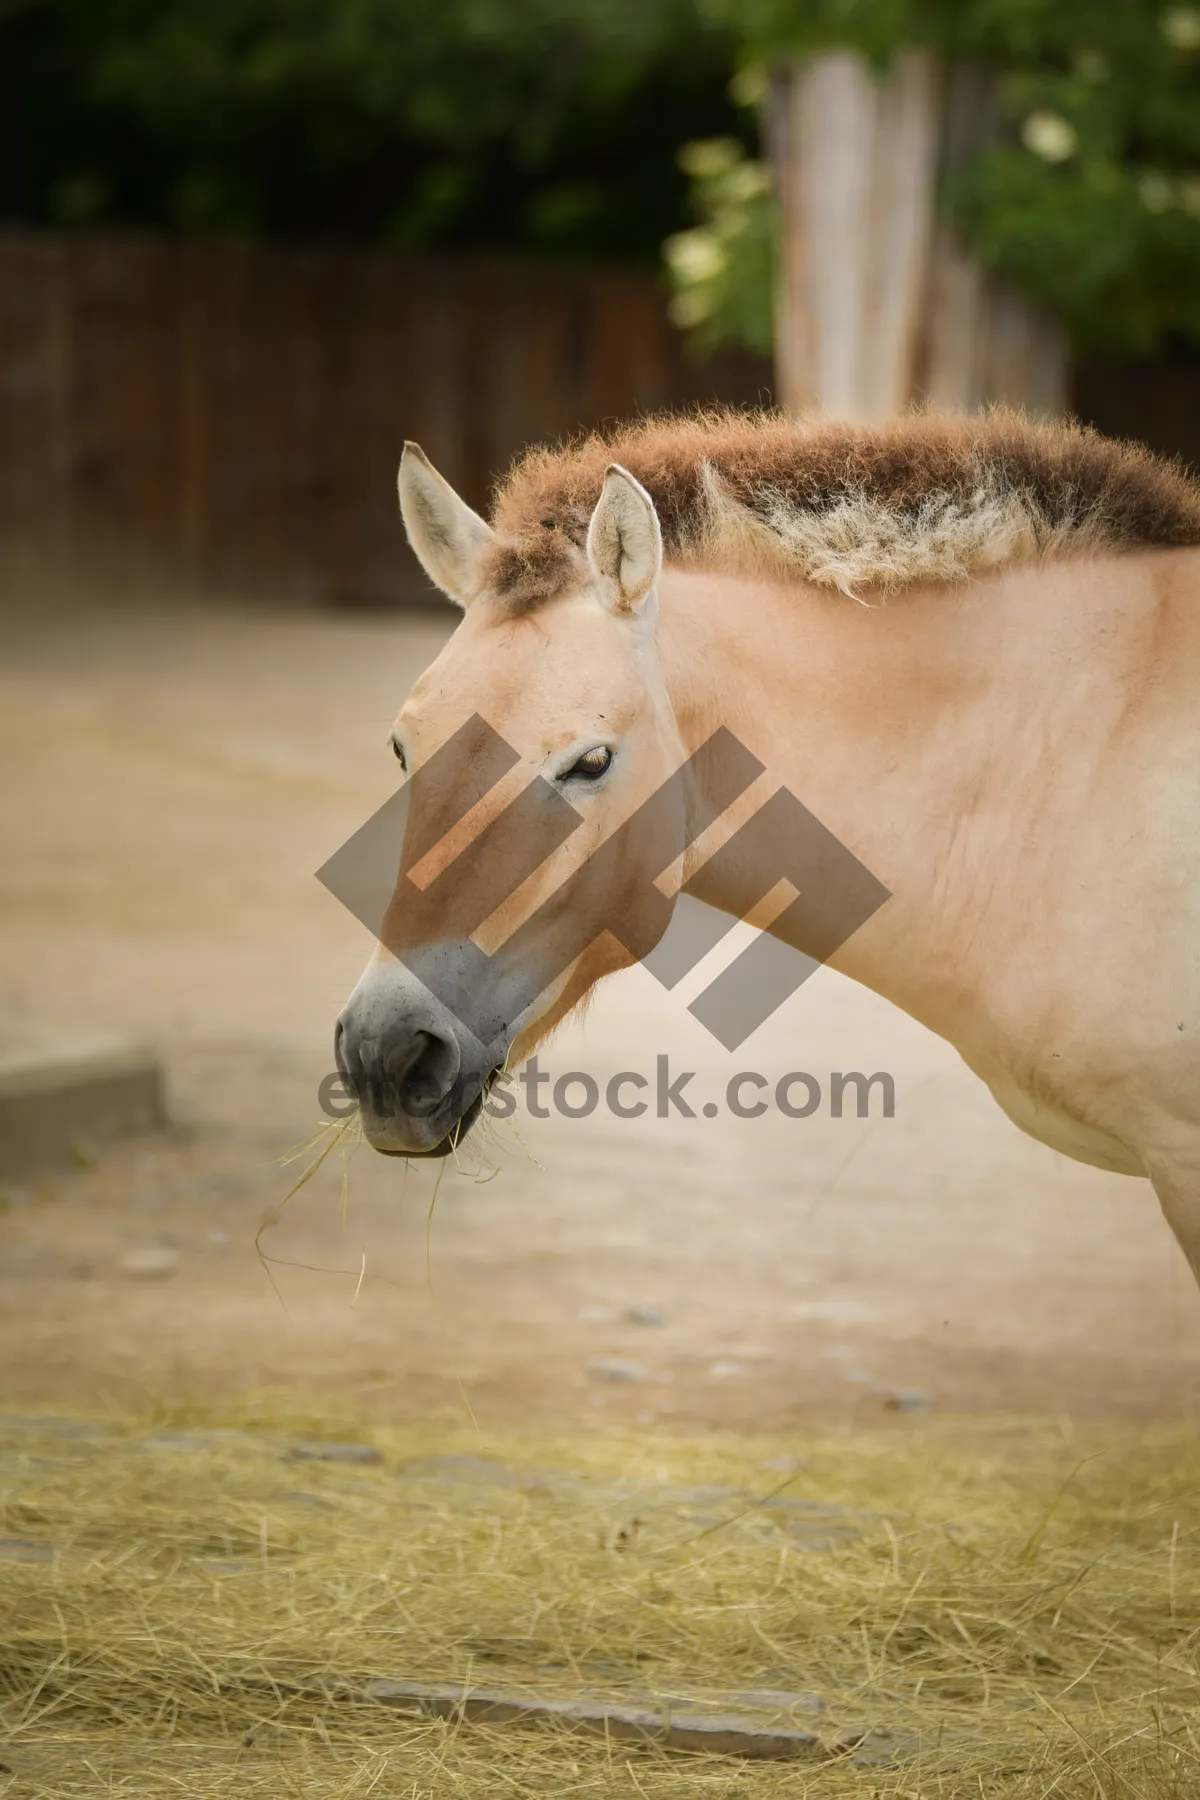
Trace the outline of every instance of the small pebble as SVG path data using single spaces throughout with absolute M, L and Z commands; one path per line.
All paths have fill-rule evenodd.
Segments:
M 646 1327 L 663 1327 L 667 1321 L 665 1313 L 654 1306 L 636 1305 L 628 1308 L 625 1314 L 626 1320 L 633 1324 Z
M 595 1358 L 588 1363 L 588 1373 L 593 1379 L 613 1383 L 640 1383 L 648 1380 L 647 1372 L 644 1366 L 636 1362 L 613 1358 Z
M 175 1251 L 162 1247 L 148 1246 L 127 1252 L 119 1261 L 118 1268 L 121 1274 L 134 1279 L 164 1279 L 173 1276 L 178 1269 L 179 1257 Z
M 365 1465 L 377 1465 L 383 1461 L 380 1451 L 371 1446 L 358 1444 L 314 1441 L 295 1445 L 287 1452 L 286 1461 L 314 1460 Z
M 0 1560 L 36 1563 L 54 1561 L 54 1552 L 51 1547 L 32 1541 L 15 1538 L 0 1538 Z
M 890 1410 L 905 1412 L 925 1412 L 933 1409 L 933 1397 L 923 1390 L 912 1388 L 904 1388 L 896 1391 L 888 1396 L 883 1404 Z
M 710 1365 L 709 1372 L 712 1377 L 722 1379 L 740 1377 L 747 1373 L 746 1364 L 730 1360 L 717 1360 Z

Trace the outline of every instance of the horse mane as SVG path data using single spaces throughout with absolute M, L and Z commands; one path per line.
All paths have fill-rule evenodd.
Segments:
M 495 543 L 489 548 L 485 584 L 514 610 L 527 610 L 582 581 L 588 523 L 609 463 L 620 462 L 647 488 L 659 513 L 667 565 L 755 575 L 785 575 L 849 594 L 885 594 L 918 582 L 957 583 L 1031 558 L 1142 547 L 1200 545 L 1200 486 L 1182 466 L 1074 424 L 1043 424 L 1006 409 L 966 418 L 916 414 L 881 426 L 794 420 L 778 413 L 719 410 L 679 416 L 657 416 L 526 453 L 499 484 L 494 509 Z

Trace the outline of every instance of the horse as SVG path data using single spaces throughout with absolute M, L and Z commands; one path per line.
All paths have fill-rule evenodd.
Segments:
M 1172 1229 L 1200 1280 L 1200 488 L 1181 467 L 1085 429 L 998 411 L 970 419 L 915 415 L 876 427 L 729 412 L 654 418 L 525 454 L 498 487 L 490 524 L 470 508 L 410 442 L 399 467 L 399 502 L 409 541 L 430 579 L 464 611 L 453 635 L 402 704 L 389 739 L 408 776 L 403 853 L 368 966 L 336 1023 L 336 1060 L 375 1148 L 402 1157 L 446 1155 L 468 1132 L 498 1071 L 514 1068 L 611 972 L 661 953 L 684 891 L 731 918 L 754 917 L 783 949 L 841 969 L 950 1042 L 1019 1128 L 1078 1161 L 1151 1180 Z M 762 912 L 786 862 L 778 839 L 745 829 L 783 789 L 879 889 L 869 906 L 822 905 L 838 871 L 819 856 Z

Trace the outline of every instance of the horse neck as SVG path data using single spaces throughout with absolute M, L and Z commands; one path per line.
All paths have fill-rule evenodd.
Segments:
M 1066 568 L 1008 572 L 967 590 L 921 589 L 874 607 L 800 585 L 668 571 L 661 587 L 659 639 L 664 674 L 684 747 L 690 753 L 719 726 L 726 727 L 766 765 L 756 798 L 786 787 L 890 890 L 893 898 L 828 960 L 953 1038 L 971 1000 L 972 938 L 981 905 L 1006 860 L 1039 852 L 1022 840 L 1021 803 L 1034 812 L 1044 796 L 1046 766 L 1061 770 L 1078 752 L 1082 715 L 1098 723 L 1113 696 L 1097 690 L 1092 664 L 1079 654 L 1082 635 L 1112 628 L 1121 600 L 1097 601 L 1093 570 L 1085 582 Z M 712 904 L 740 916 L 747 896 L 727 880 L 701 893 Z

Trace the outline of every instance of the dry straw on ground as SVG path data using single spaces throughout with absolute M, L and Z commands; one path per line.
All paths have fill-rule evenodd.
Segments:
M 975 1800 L 1163 1800 L 1200 1794 L 1200 1449 L 1190 1428 L 1076 1440 L 1048 1430 L 964 1431 L 923 1421 L 876 1435 L 765 1442 L 596 1437 L 561 1443 L 484 1438 L 453 1423 L 355 1433 L 344 1417 L 306 1417 L 282 1404 L 153 1420 L 0 1420 L 0 1792 L 13 1795 L 335 1800 L 334 1796 L 651 1796 L 658 1800 L 943 1796 Z M 867 1767 L 845 1754 L 804 1762 L 746 1762 L 536 1728 L 403 1718 L 369 1699 L 367 1683 L 386 1676 L 563 1697 L 673 1695 L 713 1704 L 742 1689 L 813 1695 L 794 1715 L 832 1747 L 850 1725 L 886 1728 L 907 1754 Z M 359 1437 L 381 1453 L 376 1463 L 289 1455 L 299 1440 Z

